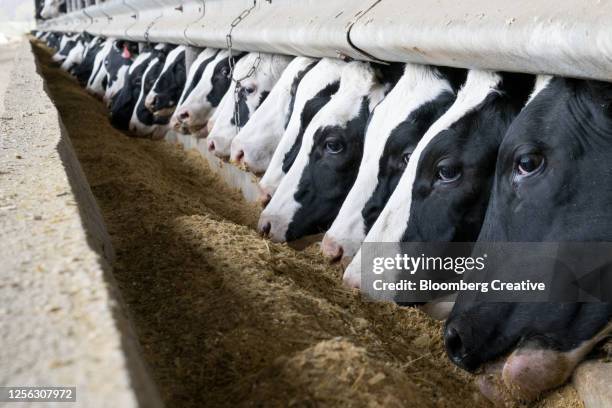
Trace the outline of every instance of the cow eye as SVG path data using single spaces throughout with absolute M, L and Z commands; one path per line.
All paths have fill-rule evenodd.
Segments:
M 253 94 L 255 92 L 255 88 L 253 87 L 245 87 L 244 89 L 247 94 Z
M 537 153 L 528 153 L 526 154 L 522 154 L 517 157 L 515 164 L 515 170 L 518 175 L 523 177 L 531 175 L 536 173 L 540 171 L 544 166 L 544 157 Z
M 225 67 L 223 67 L 221 71 L 221 75 L 225 77 L 228 77 L 230 72 L 229 68 Z
M 333 154 L 337 154 L 341 153 L 344 149 L 344 146 L 342 142 L 335 140 L 327 140 L 325 144 L 325 149 L 327 153 Z
M 441 183 L 451 183 L 457 181 L 461 177 L 462 173 L 460 166 L 450 162 L 451 161 L 442 160 L 439 164 L 438 162 L 436 173 L 437 181 Z

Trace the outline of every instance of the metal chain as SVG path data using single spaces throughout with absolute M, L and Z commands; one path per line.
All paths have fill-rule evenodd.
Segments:
M 236 133 L 238 133 L 240 129 L 240 112 L 238 104 L 239 102 L 240 82 L 252 76 L 257 70 L 261 61 L 261 53 L 258 54 L 250 69 L 243 77 L 236 79 L 234 77 L 235 64 L 233 56 L 233 50 L 232 33 L 235 27 L 241 23 L 256 7 L 257 3 L 255 2 L 258 0 L 253 0 L 253 5 L 250 7 L 244 10 L 234 19 L 230 25 L 230 29 L 226 37 L 226 43 L 228 51 L 228 63 L 230 68 L 230 72 L 229 74 L 231 79 L 234 84 L 234 122 Z
M 162 15 L 159 15 L 148 24 L 145 30 L 144 36 L 145 42 L 148 45 L 150 45 L 150 41 L 149 40 L 150 36 L 149 32 L 150 30 L 156 22 L 156 21 L 162 17 Z

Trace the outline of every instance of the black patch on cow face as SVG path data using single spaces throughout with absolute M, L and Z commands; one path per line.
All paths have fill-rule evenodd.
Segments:
M 110 51 L 106 57 L 104 62 L 107 72 L 108 82 L 108 86 L 111 86 L 118 78 L 119 69 L 123 66 L 129 66 L 133 61 L 131 57 L 134 51 L 134 43 L 123 41 L 115 41 Z M 124 54 L 124 49 L 128 49 L 130 57 L 126 57 Z
M 319 233 L 328 229 L 336 217 L 345 198 L 356 179 L 363 152 L 364 137 L 367 123 L 370 115 L 369 110 L 369 98 L 363 97 L 361 103 L 361 107 L 358 116 L 347 122 L 344 127 L 336 126 L 330 126 L 317 129 L 313 139 L 313 147 L 309 155 L 308 163 L 304 170 L 294 197 L 300 206 L 289 225 L 286 235 L 287 241 L 295 240 L 307 235 Z
M 319 111 L 324 106 L 328 103 L 331 98 L 338 90 L 340 85 L 340 81 L 334 81 L 321 90 L 312 98 L 306 102 L 300 116 L 300 129 L 292 148 L 286 153 L 282 165 L 282 172 L 287 173 L 291 167 L 297 156 L 301 147 L 303 135 L 305 131 L 312 119 Z
M 82 62 L 75 69 L 75 75 L 80 84 L 83 86 L 87 83 L 92 73 L 94 64 L 95 58 L 98 53 L 102 48 L 102 40 L 98 39 L 95 44 L 93 44 L 89 47 L 85 56 Z
M 525 103 L 533 87 L 535 80 L 533 76 L 521 74 L 503 74 L 503 78 L 498 88 L 499 92 L 491 92 L 482 103 L 439 134 L 424 148 L 418 163 L 417 172 L 413 187 L 409 222 L 401 240 L 407 242 L 453 241 L 468 242 L 475 241 L 482 225 L 491 189 L 498 147 L 508 127 Z
M 319 61 L 314 61 L 308 65 L 302 70 L 297 73 L 292 82 L 290 93 L 290 101 L 286 119 L 285 121 L 284 128 L 286 129 L 287 127 L 294 109 L 295 100 L 297 92 L 298 87 L 303 78 Z
M 156 97 L 153 109 L 154 111 L 158 111 L 176 107 L 177 102 L 179 99 L 186 81 L 185 53 L 183 50 L 168 68 L 160 75 L 154 90 Z
M 376 188 L 364 207 L 362 213 L 365 225 L 365 234 L 369 231 L 395 189 L 406 167 L 409 157 L 428 128 L 451 106 L 455 99 L 455 93 L 445 91 L 435 99 L 422 105 L 414 111 L 392 131 L 385 145 L 382 156 L 379 161 L 379 170 Z
M 405 63 L 395 63 L 385 64 L 371 63 L 372 68 L 373 68 L 376 75 L 377 80 L 380 84 L 387 85 L 387 90 L 389 91 L 396 85 L 399 80 L 403 75 L 405 70 Z
M 71 39 L 73 40 L 68 40 L 58 53 L 64 57 L 67 57 L 71 50 L 75 47 L 77 43 L 76 39 Z
M 240 128 L 244 127 L 248 121 L 251 113 L 248 106 L 247 101 L 249 94 L 248 89 L 240 88 L 238 92 L 237 104 L 235 108 L 238 112 L 237 118 L 239 119 L 237 127 Z M 260 96 L 255 107 L 252 109 L 256 110 L 263 102 L 267 97 L 270 93 L 267 91 L 263 91 Z M 236 114 L 231 119 L 231 124 L 236 126 Z
M 201 80 L 204 71 L 211 61 L 219 54 L 217 50 L 212 56 L 201 62 L 197 69 L 187 90 L 183 92 L 182 98 L 177 105 L 181 105 L 187 98 L 195 88 Z
M 136 117 L 141 123 L 147 126 L 151 126 L 159 122 L 159 118 L 157 118 L 145 107 L 145 96 L 149 93 L 158 77 L 163 67 L 165 56 L 159 55 L 160 60 L 143 76 L 142 81 L 144 81 L 144 86 L 142 90 L 142 97 L 136 108 Z
M 143 76 L 149 64 L 155 58 L 156 52 L 144 51 L 152 53 L 148 58 L 133 69 L 132 72 L 126 72 L 126 79 L 124 85 L 111 101 L 110 116 L 111 124 L 118 129 L 128 130 L 130 120 L 141 91 Z
M 212 85 L 212 89 L 206 97 L 207 101 L 211 104 L 212 107 L 218 107 L 223 97 L 227 92 L 231 83 L 231 70 L 229 58 L 223 58 L 215 66 L 211 80 Z M 232 57 L 234 64 L 247 54 L 245 53 L 240 53 Z
M 456 94 L 466 81 L 468 73 L 468 70 L 464 69 L 448 67 L 435 67 L 441 79 L 446 79 L 449 83 L 454 93 Z

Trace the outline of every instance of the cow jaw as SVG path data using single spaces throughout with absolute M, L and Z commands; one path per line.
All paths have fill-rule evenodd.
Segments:
M 592 339 L 585 341 L 576 348 L 570 351 L 564 352 L 544 348 L 528 343 L 516 349 L 507 357 L 488 364 L 477 378 L 476 382 L 482 394 L 495 404 L 499 406 L 510 406 L 533 401 L 544 392 L 563 385 L 569 378 L 577 366 L 595 346 L 612 333 L 612 323 L 611 322 Z

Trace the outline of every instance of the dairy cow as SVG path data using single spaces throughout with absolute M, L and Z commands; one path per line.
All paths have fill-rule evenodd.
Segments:
M 48 47 L 52 48 L 53 49 L 58 50 L 60 46 L 60 42 L 62 37 L 62 35 L 58 33 L 52 32 L 46 37 L 45 41 Z
M 258 225 L 259 232 L 275 241 L 293 241 L 308 235 L 313 235 L 324 231 L 331 225 L 356 177 L 363 151 L 363 145 L 367 122 L 373 110 L 384 97 L 391 84 L 382 80 L 381 74 L 368 63 L 352 62 L 346 65 L 342 71 L 339 89 L 322 109 L 315 114 L 304 133 L 300 148 L 294 162 L 261 215 Z
M 612 84 L 574 79 L 539 77 L 537 92 L 510 127 L 499 149 L 491 197 L 478 240 L 484 242 L 539 242 L 612 241 L 612 215 L 609 209 L 612 198 L 612 189 L 607 179 L 612 148 Z M 608 302 L 580 303 L 555 303 L 539 302 L 525 303 L 475 302 L 460 294 L 446 324 L 444 337 L 447 353 L 456 365 L 469 371 L 480 369 L 478 383 L 484 394 L 497 403 L 506 403 L 508 398 L 525 402 L 532 400 L 546 390 L 559 386 L 567 380 L 577 365 L 596 344 L 612 332 L 612 304 Z M 540 272 L 549 278 L 559 271 L 553 268 L 545 268 Z
M 57 52 L 52 56 L 52 60 L 59 63 L 63 62 L 67 57 L 71 50 L 76 46 L 78 34 L 68 35 L 70 34 L 64 34 L 61 38 L 59 44 L 59 48 Z
M 77 67 L 82 63 L 85 52 L 87 45 L 91 42 L 92 36 L 86 33 L 81 33 L 76 37 L 74 47 L 70 50 L 61 65 L 62 69 L 73 74 L 74 74 Z
M 41 19 L 50 19 L 58 16 L 62 13 L 66 13 L 66 0 L 44 0 L 42 8 L 40 12 Z
M 103 99 L 110 107 L 111 99 L 124 87 L 128 70 L 138 52 L 138 44 L 133 42 L 119 40 L 114 42 L 110 51 L 106 57 L 104 63 L 107 74 L 107 85 Z
M 239 129 L 243 128 L 251 116 L 265 100 L 272 89 L 291 60 L 289 56 L 260 53 L 249 53 L 237 62 L 232 73 L 232 83 L 227 92 L 231 92 L 235 98 L 234 103 L 225 103 L 220 111 L 208 137 L 207 146 L 209 150 L 219 157 L 229 157 L 231 144 Z
M 150 92 L 160 75 L 164 67 L 167 58 L 175 49 L 170 50 L 168 46 L 158 45 L 155 50 L 155 56 L 150 61 L 142 76 L 139 95 L 134 108 L 129 124 L 129 129 L 138 135 L 150 137 L 154 139 L 159 139 L 163 137 L 168 129 L 168 118 L 156 115 L 147 108 L 145 101 Z
M 245 165 L 249 170 L 255 173 L 263 173 L 266 169 L 277 146 L 288 125 L 292 113 L 298 86 L 305 74 L 316 64 L 318 60 L 306 57 L 295 57 L 283 72 L 280 78 L 266 99 L 232 141 L 230 158 L 232 162 Z
M 108 73 L 105 62 L 106 58 L 112 50 L 115 39 L 111 38 L 107 38 L 104 42 L 101 48 L 95 56 L 92 72 L 89 78 L 85 89 L 92 94 L 100 98 L 104 96 L 107 85 L 108 77 Z
M 145 72 L 154 59 L 160 57 L 164 57 L 165 45 L 158 45 L 153 48 L 148 48 L 143 50 L 129 67 L 127 71 L 125 80 L 122 87 L 111 100 L 110 109 L 110 121 L 113 126 L 119 129 L 128 130 L 136 105 L 141 95 L 143 79 Z M 151 117 L 151 125 L 153 124 L 152 115 L 147 114 L 143 102 L 141 108 L 143 110 L 143 120 L 138 122 L 145 126 L 146 118 Z M 148 77 L 150 81 L 154 81 L 154 69 Z
M 95 36 L 86 45 L 82 56 L 82 60 L 73 70 L 75 76 L 82 86 L 86 86 L 89 79 L 90 78 L 94 68 L 94 63 L 97 55 L 102 48 L 104 41 L 103 37 Z
M 373 113 L 365 138 L 364 153 L 356 180 L 332 225 L 326 233 L 322 243 L 322 253 L 333 261 L 349 262 L 358 250 L 363 240 L 393 192 L 418 142 L 433 122 L 439 118 L 453 103 L 458 90 L 465 80 L 468 71 L 407 64 L 400 80 Z
M 297 89 L 290 103 L 292 112 L 285 130 L 272 156 L 265 172 L 258 185 L 260 192 L 260 201 L 263 205 L 267 204 L 293 163 L 301 145 L 303 134 L 313 117 L 331 98 L 338 90 L 340 82 L 340 77 L 346 63 L 337 59 L 323 58 L 307 72 L 297 85 Z M 245 151 L 245 155 L 250 154 Z
M 158 123 L 168 124 L 178 102 L 186 82 L 186 69 L 185 62 L 186 50 L 184 46 L 178 46 L 168 53 L 161 71 L 158 77 L 147 95 L 145 99 L 145 106 L 155 116 Z
M 507 128 L 526 102 L 534 84 L 534 77 L 529 75 L 472 70 L 453 104 L 427 131 L 417 145 L 395 190 L 366 237 L 364 242 L 472 242 L 476 240 L 481 227 L 490 192 L 497 151 Z M 344 272 L 344 282 L 353 287 L 359 287 L 361 278 L 361 255 L 358 251 L 355 257 Z

